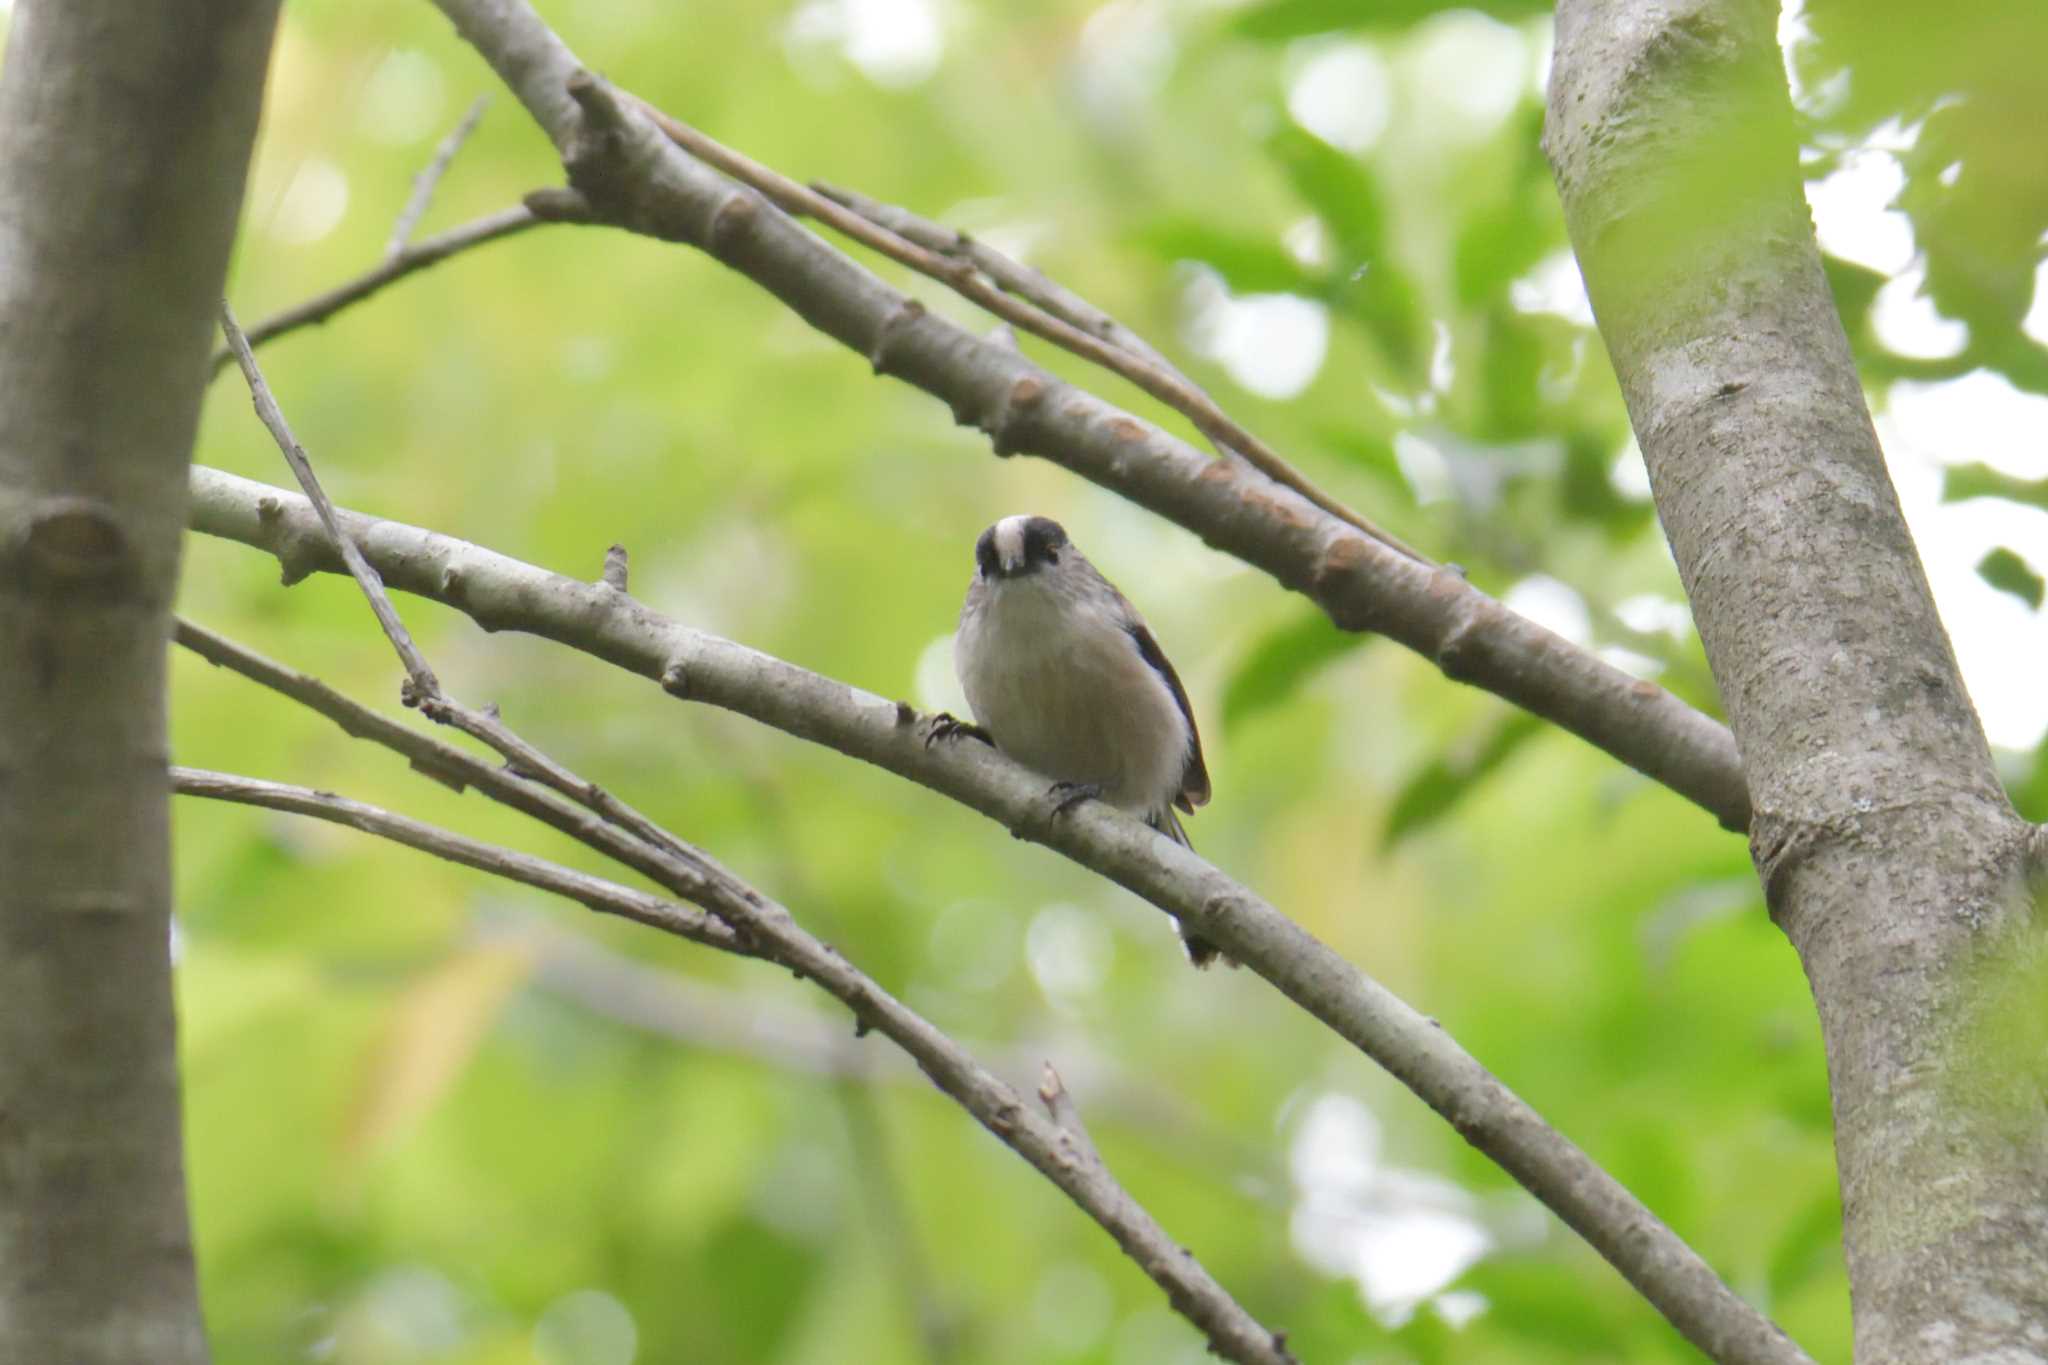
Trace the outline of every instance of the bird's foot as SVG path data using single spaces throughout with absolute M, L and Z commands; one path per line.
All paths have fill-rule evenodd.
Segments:
M 1050 818 L 1056 819 L 1082 803 L 1102 796 L 1103 786 L 1098 783 L 1081 783 L 1062 781 L 1052 784 L 1047 793 L 1055 802 Z
M 975 739 L 994 747 L 993 737 L 985 728 L 956 718 L 949 713 L 941 712 L 932 719 L 923 742 L 928 750 L 934 742 L 965 737 Z

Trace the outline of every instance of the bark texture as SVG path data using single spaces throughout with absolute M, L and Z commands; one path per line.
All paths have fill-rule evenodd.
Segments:
M 1750 846 L 1774 916 L 1800 953 L 1826 1033 L 1859 1361 L 2048 1361 L 2048 1125 L 2038 1047 L 2016 1048 L 1985 1002 L 2037 999 L 2042 982 L 2023 872 L 2030 830 L 2005 799 L 1895 497 L 1822 267 L 1802 189 L 1772 4 L 1756 0 L 1563 0 L 1546 139 L 1578 256 L 1649 467 L 1653 488 L 1744 762 L 1753 811 Z
M 26 0 L 15 7 L 0 79 L 0 1018 L 0 1361 L 187 1363 L 206 1359 L 184 1195 L 170 962 L 165 653 L 193 440 L 214 319 L 262 93 L 276 0 Z

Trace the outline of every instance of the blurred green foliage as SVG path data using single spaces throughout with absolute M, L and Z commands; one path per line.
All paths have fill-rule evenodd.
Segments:
M 1822 1051 L 1798 963 L 1764 914 L 1742 843 L 1673 795 L 1385 645 L 1362 650 L 1262 577 L 1048 464 L 996 459 L 931 400 L 882 380 L 706 257 L 615 233 L 555 226 L 473 253 L 262 353 L 271 381 L 337 500 L 591 578 L 614 540 L 632 550 L 633 592 L 656 609 L 886 695 L 957 710 L 945 647 L 981 526 L 1018 509 L 1053 514 L 1145 611 L 1185 678 L 1206 731 L 1217 798 L 1191 825 L 1200 849 L 1443 1024 L 1825 1361 L 1850 1350 Z M 209 1320 L 222 1362 L 1111 1362 L 1198 1361 L 1201 1343 L 1090 1221 L 805 986 L 330 828 L 187 802 L 175 811 L 191 1175 Z M 1612 374 L 1580 305 L 1537 138 L 1545 6 L 1271 0 L 1227 10 L 1155 0 L 880 5 L 632 2 L 548 5 L 561 34 L 593 68 L 791 175 L 851 185 L 1006 245 L 1143 332 L 1327 488 L 1502 595 L 1540 575 L 1576 590 L 1583 634 L 1709 708 L 1714 694 L 1635 463 Z M 448 685 L 771 891 L 868 971 L 1027 1087 L 1044 1057 L 1062 1069 L 1112 1168 L 1304 1361 L 1643 1362 L 1694 1357 L 1623 1282 L 1412 1098 L 1245 973 L 1188 971 L 1161 915 L 935 796 L 555 650 L 409 599 L 400 605 Z M 426 233 L 560 179 L 547 144 L 432 8 L 413 0 L 295 0 L 286 9 L 231 296 L 246 323 L 373 264 L 416 172 L 476 92 L 495 102 L 437 193 Z M 173 729 L 178 760 L 331 788 L 586 868 L 591 857 L 227 675 L 178 659 Z M 401 674 L 345 581 L 277 587 L 275 566 L 236 546 L 191 543 L 181 609 L 361 697 L 392 706 Z M 1365 51 L 1382 123 L 1342 151 L 1294 99 L 1308 67 Z M 1255 363 L 1290 337 L 1230 338 L 1243 295 L 1307 298 L 1333 323 L 1290 393 Z M 198 458 L 278 483 L 285 471 L 230 376 L 215 383 Z M 666 1032 L 626 964 L 708 994 L 721 1027 Z M 565 934 L 601 949 L 620 985 L 568 991 L 555 970 Z M 876 13 L 933 16 L 940 52 L 889 46 L 863 25 Z M 1177 429 L 1127 387 L 1048 354 L 1046 363 Z M 880 1066 L 868 1091 L 817 1074 L 821 1054 Z M 941 310 L 970 315 L 927 283 L 869 264 Z M 1483 49 L 1492 84 L 1441 79 Z
M 1800 20 L 1814 40 L 1794 46 L 1793 67 L 1812 96 L 1804 103 L 1819 168 L 1882 131 L 1911 129 L 1911 143 L 1896 153 L 1907 175 L 1893 205 L 1909 219 L 1925 270 L 1924 291 L 1944 317 L 1968 325 L 1968 342 L 1940 367 L 1956 375 L 1980 367 L 1998 370 L 2023 389 L 2048 394 L 2048 352 L 2022 328 L 2035 297 L 2048 229 L 2048 179 L 2041 176 L 2031 139 L 2016 132 L 2048 120 L 2048 92 L 2031 57 L 2048 45 L 2048 9 L 2029 0 L 1962 0 L 1931 25 L 1926 7 L 1909 0 L 1806 0 Z

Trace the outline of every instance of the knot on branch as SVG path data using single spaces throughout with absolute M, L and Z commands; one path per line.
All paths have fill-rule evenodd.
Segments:
M 1375 552 L 1366 536 L 1347 532 L 1333 537 L 1315 563 L 1307 589 L 1310 596 L 1330 612 L 1333 622 L 1341 629 L 1349 631 L 1378 630 L 1380 614 L 1369 586 Z M 1367 591 L 1355 590 L 1361 584 L 1367 585 Z
M 138 580 L 133 547 L 116 510 L 109 504 L 87 497 L 63 496 L 40 500 L 29 507 L 18 556 L 27 581 L 44 590 L 116 592 Z
M 1024 422 L 1034 410 L 1041 405 L 1048 392 L 1048 381 L 1043 375 L 1027 373 L 1014 380 L 1005 390 L 995 408 L 979 425 L 989 437 L 993 452 L 1000 457 L 1009 457 L 1026 448 L 1022 433 Z
M 1786 906 L 1790 878 L 1812 855 L 1826 826 L 1758 808 L 1753 814 L 1749 832 L 1750 852 L 1764 891 L 1767 908 L 1773 922 L 1784 928 L 1782 914 Z
M 694 242 L 696 238 L 659 209 L 665 197 L 649 189 L 659 181 L 651 164 L 665 144 L 643 120 L 635 125 L 636 110 L 603 79 L 581 69 L 568 78 L 565 89 L 583 115 L 563 148 L 562 159 L 572 188 L 567 192 L 540 192 L 528 198 L 528 206 L 539 217 L 557 216 L 608 223 L 664 240 Z
M 879 376 L 891 374 L 888 362 L 890 345 L 899 329 L 915 323 L 926 315 L 925 305 L 914 298 L 905 297 L 882 319 L 867 353 L 873 372 Z

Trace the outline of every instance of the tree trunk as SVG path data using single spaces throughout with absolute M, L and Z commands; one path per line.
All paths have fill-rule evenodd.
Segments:
M 215 315 L 261 99 L 276 0 L 25 0 L 15 7 L 0 79 L 0 1361 L 174 1365 L 206 1359 L 184 1192 L 170 963 L 165 654 L 193 439 Z
M 1650 472 L 1657 502 L 1744 761 L 1754 813 L 1750 845 L 1773 914 L 1800 954 L 1825 1030 L 1859 1361 L 2037 1361 L 2048 1357 L 2048 1139 L 2039 1040 L 2010 1047 L 2001 999 L 2038 1015 L 2041 980 L 2023 881 L 2030 830 L 2005 799 L 1897 503 L 1821 264 L 1802 190 L 1773 6 L 1756 0 L 1563 0 L 1546 138 L 1574 243 Z

